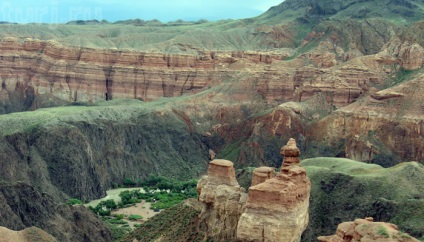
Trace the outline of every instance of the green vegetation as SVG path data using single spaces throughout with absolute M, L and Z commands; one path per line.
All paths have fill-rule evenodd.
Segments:
M 380 235 L 385 237 L 388 238 L 390 237 L 389 233 L 388 233 L 386 228 L 380 225 L 377 229 L 377 235 Z
M 75 198 L 71 198 L 66 204 L 71 206 L 73 205 L 77 205 L 82 204 L 84 203 L 80 200 Z
M 93 212 L 102 217 L 102 220 L 108 224 L 111 228 L 114 240 L 119 240 L 124 235 L 130 231 L 128 224 L 124 219 L 135 221 L 143 219 L 142 215 L 130 214 L 127 218 L 122 214 L 115 215 L 111 216 L 111 211 L 117 209 L 132 206 L 144 200 L 147 202 L 151 203 L 151 209 L 155 211 L 170 208 L 189 198 L 192 198 L 197 196 L 196 188 L 197 182 L 196 180 L 183 181 L 178 181 L 174 179 L 151 175 L 148 178 L 141 182 L 135 182 L 128 178 L 123 180 L 123 185 L 130 186 L 139 185 L 137 186 L 142 186 L 145 193 L 138 189 L 120 191 L 119 196 L 122 200 L 117 203 L 112 199 L 101 201 L 96 207 L 90 206 L 89 207 Z M 136 227 L 141 227 L 139 223 Z
M 403 232 L 399 232 L 400 239 L 401 238 L 410 239 L 411 237 L 411 236 Z
M 424 232 L 424 197 L 422 193 L 424 189 L 424 166 L 416 162 L 402 163 L 393 167 L 386 168 L 373 164 L 368 164 L 347 159 L 337 158 L 314 158 L 303 160 L 302 164 L 311 180 L 310 219 L 310 225 L 303 235 L 305 240 L 312 240 L 319 235 L 332 233 L 339 223 L 369 216 L 373 217 L 377 220 L 396 224 L 399 228 L 415 237 L 421 237 Z
M 90 211 L 91 210 L 98 215 L 103 216 L 109 216 L 111 211 L 112 210 L 117 208 L 117 205 L 113 199 L 111 199 L 109 200 L 103 201 L 99 203 L 96 207 L 89 206 Z
M 389 79 L 385 81 L 384 86 L 380 87 L 381 88 L 389 88 L 397 85 L 411 80 L 422 74 L 424 71 L 424 69 L 422 68 L 415 70 L 409 70 L 402 68 L 400 68 L 399 71 L 397 71 L 394 77 Z
M 125 178 L 123 182 L 123 186 L 126 187 L 132 187 L 136 186 L 136 182 L 135 182 L 132 180 L 128 178 Z
M 124 236 L 124 237 L 121 241 L 125 242 L 129 241 L 132 242 L 135 238 L 140 241 L 156 241 L 159 237 L 163 241 L 203 241 L 204 234 L 196 230 L 198 219 L 199 210 L 185 203 L 183 203 L 163 211 L 150 219 L 132 232 Z
M 139 215 L 137 215 L 131 214 L 128 218 L 128 219 L 133 221 L 143 219 L 143 217 Z
M 108 217 L 102 217 L 102 221 L 109 225 L 110 228 L 112 233 L 112 237 L 114 241 L 117 241 L 123 237 L 123 236 L 131 231 L 130 227 L 128 226 L 128 222 L 124 221 L 121 219 L 115 217 L 111 217 L 107 216 Z
M 141 202 L 141 200 L 146 200 L 146 202 L 152 202 L 151 208 L 155 211 L 168 208 L 180 203 L 184 200 L 188 198 L 193 198 L 197 196 L 196 185 L 197 187 L 197 181 L 193 180 L 182 182 L 176 180 L 163 177 L 159 176 L 149 176 L 147 179 L 139 184 L 138 185 L 143 187 L 143 189 L 147 192 L 143 193 L 138 190 L 128 191 L 124 191 L 119 194 L 121 201 L 118 205 L 120 207 L 125 207 L 125 206 Z
M 241 145 L 243 142 L 243 140 L 239 140 L 228 144 L 217 154 L 217 158 L 231 160 L 229 161 L 237 162 L 240 156 L 240 153 Z

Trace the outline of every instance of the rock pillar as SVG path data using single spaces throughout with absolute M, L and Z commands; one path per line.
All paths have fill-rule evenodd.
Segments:
M 232 161 L 222 160 L 214 160 L 209 163 L 208 175 L 203 177 L 198 183 L 197 190 L 199 196 L 198 200 L 203 204 L 203 208 L 199 216 L 200 222 L 199 230 L 205 232 L 208 238 L 214 241 L 233 241 L 236 236 L 236 230 L 239 218 L 242 213 L 247 196 L 243 188 L 240 187 L 236 179 L 234 167 Z
M 237 240 L 241 241 L 296 242 L 300 241 L 301 235 L 306 228 L 308 223 L 308 214 L 310 190 L 310 181 L 306 174 L 306 170 L 300 166 L 299 159 L 300 150 L 297 147 L 294 139 L 290 139 L 287 145 L 282 148 L 280 153 L 285 157 L 279 173 L 276 177 L 269 179 L 264 182 L 251 187 L 249 189 L 245 212 L 241 215 L 237 229 Z

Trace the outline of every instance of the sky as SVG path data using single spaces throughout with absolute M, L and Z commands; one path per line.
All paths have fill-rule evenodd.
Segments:
M 206 19 L 210 21 L 225 19 L 237 19 L 257 16 L 266 11 L 271 7 L 279 4 L 284 0 L 71 0 L 6 0 L 0 2 L 0 21 L 23 23 L 63 23 L 74 20 L 90 20 L 92 19 L 113 21 L 139 18 L 145 20 L 157 19 L 163 22 L 175 21 L 181 19 L 187 21 L 194 21 L 202 19 Z

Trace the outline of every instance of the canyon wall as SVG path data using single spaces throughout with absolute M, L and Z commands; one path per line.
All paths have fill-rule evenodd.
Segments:
M 164 112 L 129 105 L 124 109 L 105 106 L 99 110 L 95 108 L 89 108 L 76 112 L 72 107 L 61 109 L 68 113 L 57 118 L 47 113 L 42 114 L 42 120 L 38 120 L 33 112 L 24 113 L 33 125 L 28 129 L 19 130 L 19 125 L 26 122 L 26 117 L 20 117 L 20 123 L 11 122 L 9 127 L 7 121 L 3 120 L 1 133 L 9 131 L 13 133 L 3 135 L 0 139 L 0 168 L 0 179 L 8 182 L 23 181 L 51 195 L 58 201 L 63 201 L 67 196 L 85 201 L 99 198 L 106 195 L 106 190 L 123 182 L 125 178 L 136 181 L 151 174 L 172 176 L 181 179 L 191 179 L 205 172 L 209 155 L 200 135 L 191 131 L 188 124 L 177 114 L 170 112 Z M 141 101 L 132 101 L 137 103 Z
M 63 46 L 54 41 L 42 41 L 31 39 L 24 40 L 12 38 L 5 38 L 0 41 L 0 80 L 1 84 L 0 95 L 0 113 L 7 113 L 61 105 L 78 102 L 91 102 L 121 98 L 153 100 L 165 97 L 173 97 L 196 93 L 226 81 L 240 78 L 240 73 L 257 80 L 253 87 L 269 103 L 285 101 L 305 101 L 317 93 L 328 93 L 334 106 L 339 107 L 352 103 L 376 84 L 380 84 L 387 75 L 383 70 L 392 71 L 390 66 L 396 63 L 408 70 L 422 67 L 423 48 L 417 43 L 399 43 L 390 45 L 391 49 L 400 48 L 397 52 L 388 50 L 360 61 L 344 65 L 334 53 L 330 56 L 332 45 L 326 44 L 307 55 L 299 55 L 295 60 L 283 61 L 289 56 L 290 50 L 282 53 L 235 51 L 230 52 L 202 51 L 197 54 L 180 54 L 150 53 L 124 50 L 106 49 L 93 49 L 82 47 L 69 47 Z M 324 62 L 334 63 L 322 66 Z M 338 54 L 342 55 L 343 50 L 338 50 Z M 398 60 L 393 56 L 399 56 Z
M 0 224 L 3 226 L 13 230 L 23 230 L 30 227 L 35 226 L 43 230 L 30 229 L 20 232 L 22 238 L 26 238 L 30 241 L 37 241 L 36 237 L 26 236 L 24 235 L 31 235 L 35 236 L 37 232 L 45 238 L 39 241 L 51 241 L 51 235 L 58 241 L 112 241 L 112 236 L 109 228 L 97 218 L 97 216 L 88 209 L 82 206 L 70 206 L 63 204 L 57 204 L 51 196 L 25 183 L 8 183 L 0 182 Z M 0 235 L 2 234 L 2 229 L 0 229 Z M 18 235 L 18 232 L 12 232 Z M 3 241 L 1 237 L 0 241 Z

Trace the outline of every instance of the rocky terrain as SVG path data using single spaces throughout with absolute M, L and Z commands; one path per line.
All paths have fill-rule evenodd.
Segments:
M 227 160 L 215 159 L 209 163 L 207 175 L 201 178 L 197 185 L 198 201 L 187 201 L 180 210 L 190 210 L 183 207 L 191 207 L 192 213 L 192 222 L 189 226 L 193 226 L 190 233 L 174 234 L 170 237 L 168 232 L 158 233 L 150 232 L 149 223 L 124 238 L 124 241 L 141 240 L 146 239 L 146 235 L 152 234 L 156 236 L 148 238 L 153 241 L 160 236 L 166 236 L 161 239 L 170 240 L 176 238 L 183 241 L 192 238 L 202 241 L 286 241 L 300 241 L 301 236 L 308 224 L 309 195 L 311 186 L 305 170 L 299 164 L 299 151 L 293 138 L 281 150 L 284 160 L 280 171 L 276 177 L 270 174 L 269 179 L 262 179 L 262 182 L 257 183 L 262 174 L 274 173 L 274 169 L 267 167 L 257 168 L 252 179 L 257 184 L 249 188 L 248 194 L 237 182 L 233 163 Z
M 287 0 L 256 18 L 192 24 L 188 26 L 171 26 L 135 24 L 131 21 L 111 24 L 74 25 L 3 24 L 0 33 L 0 180 L 9 186 L 22 182 L 41 194 L 46 193 L 56 205 L 74 197 L 86 201 L 104 196 L 107 189 L 121 184 L 124 179 L 141 180 L 151 174 L 183 179 L 197 178 L 207 172 L 209 159 L 231 160 L 236 170 L 248 167 L 280 167 L 279 148 L 293 136 L 303 157 L 343 157 L 380 166 L 357 168 L 369 171 L 369 175 L 345 172 L 329 166 L 324 169 L 304 166 L 312 182 L 310 222 L 303 235 L 304 240 L 314 240 L 317 236 L 332 233 L 338 223 L 372 215 L 378 221 L 393 222 L 417 238 L 421 237 L 420 220 L 404 207 L 417 208 L 422 204 L 419 180 L 402 176 L 421 177 L 424 154 L 424 121 L 423 78 L 424 40 L 423 4 L 422 0 L 346 1 L 311 1 Z M 254 170 L 253 187 L 266 186 L 265 179 L 278 180 L 268 168 Z M 393 188 L 400 183 L 407 187 L 408 194 L 376 182 L 384 191 L 376 190 L 371 197 L 367 192 L 382 175 Z M 234 179 L 228 192 L 232 194 L 231 206 L 238 204 L 243 193 Z M 22 225 L 14 231 L 35 225 L 56 237 L 70 239 L 38 224 L 15 222 Z M 195 233 L 215 237 L 221 235 L 204 228 Z M 227 213 L 233 227 L 241 211 Z M 351 193 L 351 201 L 344 200 L 338 186 Z M 328 202 L 339 208 L 336 213 L 325 208 Z M 42 217 L 41 224 L 49 224 L 49 217 Z M 234 236 L 235 230 L 224 232 L 227 237 Z M 227 202 L 217 199 L 217 206 L 221 207 Z M 363 206 L 355 210 L 352 200 Z M 194 219 L 186 222 L 196 224 L 201 221 Z M 0 226 L 11 226 L 3 220 Z M 402 177 L 394 179 L 391 174 L 397 174 Z M 346 160 L 337 160 L 342 166 Z M 404 218 L 414 218 L 407 223 Z M 196 214 L 194 207 L 189 214 Z
M 0 241 L 5 242 L 9 241 L 18 242 L 37 241 L 54 242 L 56 241 L 52 236 L 45 232 L 35 227 L 27 228 L 21 231 L 13 231 L 3 227 L 0 227 Z
M 357 217 L 373 216 L 376 225 L 370 226 L 369 235 L 380 236 L 372 228 L 377 228 L 380 223 L 386 226 L 387 223 L 399 225 L 395 230 L 390 229 L 391 235 L 403 235 L 404 239 L 410 238 L 408 234 L 422 240 L 424 234 L 423 227 L 423 212 L 422 207 L 424 203 L 421 192 L 424 187 L 424 167 L 416 162 L 402 164 L 392 168 L 383 168 L 377 165 L 366 164 L 348 159 L 326 158 L 307 159 L 301 163 L 311 180 L 311 190 L 309 202 L 309 223 L 300 241 L 316 241 L 319 236 L 332 234 L 340 223 L 353 220 Z M 126 236 L 122 241 L 132 241 L 136 239 L 140 241 L 153 241 L 159 238 L 163 241 L 203 241 L 208 238 L 207 234 L 214 236 L 214 241 L 226 240 L 217 233 L 221 230 L 206 226 L 211 221 L 217 228 L 222 228 L 223 220 L 228 226 L 235 227 L 235 219 L 227 220 L 231 214 L 235 216 L 238 211 L 243 211 L 239 221 L 237 229 L 243 226 L 244 215 L 249 213 L 245 205 L 240 207 L 240 200 L 245 194 L 239 190 L 239 185 L 228 186 L 228 176 L 220 176 L 225 178 L 220 186 L 213 186 L 217 189 L 208 192 L 211 203 L 205 208 L 204 203 L 196 200 L 190 200 L 159 214 L 138 229 Z M 227 201 L 224 197 L 215 197 L 232 188 L 238 188 L 234 191 L 237 196 L 229 196 Z M 253 180 L 257 180 L 256 175 L 264 168 L 259 168 L 255 172 L 243 174 Z M 227 230 L 223 230 L 227 240 L 233 241 L 227 236 L 234 236 Z M 236 206 L 228 206 L 228 210 L 223 208 L 225 201 Z M 272 210 L 278 214 L 279 222 L 286 218 L 276 211 Z M 263 216 L 270 223 L 275 216 Z M 256 220 L 249 220 L 250 226 L 254 225 Z M 199 183 L 199 188 L 204 187 L 204 181 Z M 251 235 L 256 234 L 251 226 Z M 217 211 L 221 211 L 221 216 L 217 216 Z M 265 205 L 270 206 L 273 202 L 269 202 Z M 384 235 L 379 239 L 387 239 Z M 212 217 L 216 220 L 207 220 Z M 231 170 L 226 167 L 225 171 Z M 254 215 L 253 211 L 249 214 Z
M 68 206 L 63 204 L 58 205 L 50 195 L 43 193 L 29 185 L 24 183 L 19 183 L 7 184 L 1 181 L 0 186 L 0 223 L 4 228 L 0 229 L 0 241 L 26 241 L 108 241 L 112 241 L 110 229 L 104 224 L 98 220 L 97 216 L 83 206 Z M 20 231 L 21 232 L 10 231 L 10 229 Z M 13 237 L 8 236 L 13 233 Z
M 347 222 L 343 223 L 338 226 L 336 234 L 332 236 L 324 236 L 318 237 L 318 241 L 323 242 L 363 241 L 411 241 L 418 242 L 418 240 L 405 233 L 400 232 L 396 225 L 382 222 L 373 222 L 373 218 L 367 218 L 363 219 L 357 219 L 352 222 Z

